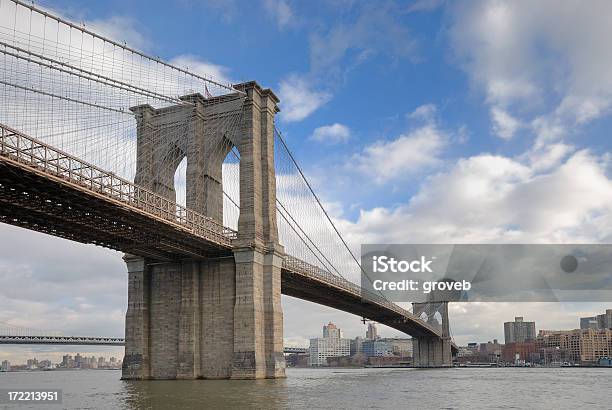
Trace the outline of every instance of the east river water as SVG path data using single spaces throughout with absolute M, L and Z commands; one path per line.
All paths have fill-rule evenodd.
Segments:
M 280 380 L 233 381 L 120 381 L 120 371 L 95 370 L 0 373 L 0 388 L 23 388 L 63 389 L 63 401 L 61 405 L 0 405 L 0 408 L 137 409 L 212 409 L 235 408 L 278 409 L 292 408 L 301 409 L 356 409 L 367 408 L 418 409 L 522 409 L 526 408 L 549 409 L 612 409 L 612 368 L 487 368 L 423 369 L 294 369 L 287 370 L 287 378 Z

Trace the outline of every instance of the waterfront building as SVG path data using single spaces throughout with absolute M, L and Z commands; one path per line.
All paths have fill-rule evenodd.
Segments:
M 612 329 L 576 329 L 565 331 L 541 331 L 537 339 L 538 347 L 549 349 L 553 348 L 567 351 L 567 356 L 571 362 L 576 363 L 594 364 L 598 362 L 600 358 L 612 356 Z
M 49 369 L 53 368 L 53 365 L 50 360 L 41 360 L 38 364 L 38 368 L 43 369 Z
M 489 354 L 501 354 L 502 346 L 503 345 L 499 344 L 497 339 L 492 340 L 494 341 L 489 341 L 486 343 L 481 343 L 480 346 L 479 351 L 480 353 Z
M 612 329 L 612 309 L 607 309 L 605 313 L 597 316 L 598 328 L 599 329 Z
M 27 369 L 32 370 L 38 368 L 38 360 L 35 358 L 31 359 L 29 359 L 26 361 L 26 365 Z
M 355 337 L 357 338 L 351 340 L 350 345 L 350 354 L 351 356 L 362 355 L 363 353 L 363 345 L 364 339 L 361 337 Z
M 482 343 L 480 345 L 478 354 L 479 362 L 484 363 L 496 363 L 502 358 L 503 345 L 498 343 L 498 339 L 494 339 L 492 342 Z
M 70 355 L 64 355 L 62 358 L 62 363 L 61 361 L 60 367 L 67 368 L 71 368 L 75 367 L 75 363 L 73 357 Z
M 379 339 L 375 340 L 365 340 L 363 343 L 363 352 L 364 356 L 369 357 L 378 357 L 393 356 L 393 345 L 385 339 Z
M 0 371 L 7 372 L 11 371 L 11 365 L 9 361 L 5 360 L 3 360 L 0 369 Z
M 586 317 L 580 318 L 580 329 L 612 329 L 612 309 L 607 309 L 605 313 L 596 316 Z
M 466 346 L 459 346 L 458 348 L 457 357 L 469 357 L 473 355 L 473 351 Z
M 330 322 L 329 324 L 323 327 L 323 337 L 310 339 L 309 356 L 309 366 L 328 366 L 328 358 L 333 357 L 350 356 L 351 350 L 351 340 L 343 338 L 343 332 L 332 323 Z
M 522 317 L 515 317 L 515 322 L 504 322 L 504 330 L 505 342 L 506 344 L 511 343 L 531 341 L 534 341 L 536 337 L 535 322 L 525 322 Z
M 412 357 L 413 353 L 413 343 L 412 339 L 402 338 L 387 338 L 386 341 L 392 345 L 393 355 L 403 357 Z
M 612 367 L 612 358 L 604 357 L 605 358 L 600 358 L 598 365 L 604 367 Z
M 536 363 L 540 361 L 540 358 L 538 350 L 534 341 L 529 341 L 527 342 L 511 342 L 504 345 L 502 349 L 502 360 L 506 363 L 519 365 L 527 363 Z
M 477 354 L 479 350 L 479 346 L 478 343 L 474 342 L 470 342 L 467 346 L 467 350 L 471 352 L 471 354 Z
M 86 358 L 85 358 L 78 353 L 77 353 L 74 358 L 74 366 L 78 368 L 87 367 L 86 364 Z
M 597 329 L 598 327 L 598 321 L 596 316 L 592 317 L 588 317 L 580 318 L 580 329 Z

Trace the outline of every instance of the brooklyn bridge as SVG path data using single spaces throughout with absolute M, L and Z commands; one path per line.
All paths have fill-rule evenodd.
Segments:
M 245 379 L 285 377 L 281 293 L 351 313 L 389 326 L 414 337 L 414 364 L 423 367 L 450 367 L 453 348 L 446 301 L 414 304 L 412 312 L 358 285 L 362 272 L 355 250 L 342 235 L 274 122 L 280 102 L 274 92 L 253 81 L 225 85 L 199 73 L 161 61 L 19 0 L 0 2 L 0 66 L 0 222 L 83 243 L 102 246 L 124 253 L 128 284 L 128 306 L 125 323 L 123 379 Z

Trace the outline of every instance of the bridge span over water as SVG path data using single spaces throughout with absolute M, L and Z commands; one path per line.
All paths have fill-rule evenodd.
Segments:
M 415 364 L 422 366 L 451 366 L 451 345 L 447 303 L 414 304 L 412 313 L 377 294 L 366 291 L 354 283 L 362 269 L 276 127 L 274 118 L 280 109 L 277 95 L 253 81 L 228 86 L 146 55 L 18 0 L 0 2 L 0 16 L 12 16 L 0 32 L 0 66 L 2 70 L 0 120 L 0 222 L 88 244 L 93 244 L 124 252 L 128 275 L 128 310 L 126 314 L 124 379 L 235 378 L 284 377 L 282 293 L 371 319 L 414 336 Z M 33 23 L 23 28 L 24 17 L 45 23 L 41 33 Z M 48 27 L 58 30 L 51 36 Z
M 84 243 L 90 243 L 161 261 L 189 258 L 232 258 L 232 241 L 238 236 L 236 232 L 119 177 L 6 126 L 0 123 L 0 204 L 0 221 Z M 416 317 L 410 312 L 374 293 L 367 293 L 356 284 L 314 265 L 288 255 L 282 261 L 281 289 L 284 294 L 325 305 L 377 321 L 413 336 L 439 337 L 442 331 Z

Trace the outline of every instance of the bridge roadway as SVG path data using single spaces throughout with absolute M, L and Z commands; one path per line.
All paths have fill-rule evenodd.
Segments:
M 191 258 L 232 256 L 232 240 L 236 238 L 236 232 L 217 223 L 210 218 L 187 209 L 137 185 L 4 125 L 0 124 L 0 222 L 14 225 L 87 244 L 94 244 L 120 251 L 163 261 Z M 282 271 L 282 293 L 358 315 L 384 324 L 415 337 L 440 337 L 441 330 L 412 315 L 409 311 L 374 294 L 366 293 L 355 284 L 291 256 L 286 256 Z
M 4 335 L 0 335 L 0 344 L 13 345 L 32 344 L 55 345 L 86 345 L 109 346 L 125 346 L 125 338 L 92 337 L 70 336 L 50 336 L 46 335 L 26 336 Z M 306 354 L 309 348 L 294 347 L 284 347 L 284 353 L 289 354 Z

